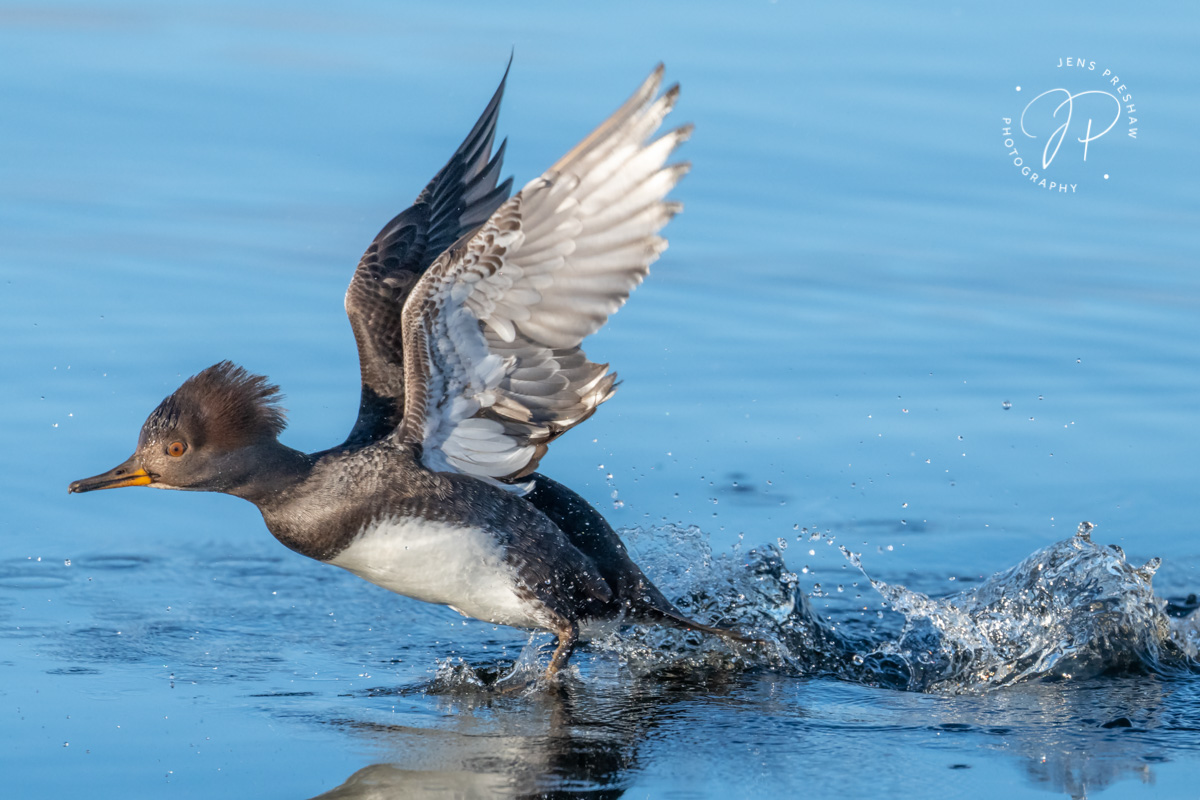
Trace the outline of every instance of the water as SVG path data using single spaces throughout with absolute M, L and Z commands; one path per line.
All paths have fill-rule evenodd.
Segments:
M 1165 3 L 1131 18 L 1118 4 L 814 8 L 791 3 L 642 5 L 625 13 L 584 8 L 272 3 L 0 5 L 0 308 L 5 410 L 0 553 L 0 771 L 12 796 L 350 797 L 389 787 L 395 795 L 747 796 L 1184 796 L 1194 792 L 1200 695 L 1194 669 L 1199 551 L 1194 535 L 1200 287 L 1193 265 L 1200 237 L 1190 153 L 1198 118 L 1192 6 Z M 624 382 L 614 401 L 554 447 L 542 466 L 605 511 L 653 577 L 692 612 L 751 626 L 768 645 L 752 652 L 662 631 L 635 631 L 582 648 L 563 687 L 497 698 L 480 687 L 500 671 L 532 663 L 545 641 L 405 600 L 284 550 L 265 533 L 253 508 L 232 498 L 130 490 L 67 498 L 65 484 L 124 459 L 147 412 L 184 377 L 225 357 L 269 375 L 288 392 L 288 444 L 315 451 L 345 437 L 357 404 L 357 363 L 339 301 L 359 251 L 440 165 L 487 100 L 512 49 L 516 55 L 501 122 L 518 185 L 546 167 L 619 102 L 660 58 L 685 89 L 677 117 L 697 123 L 668 254 L 587 352 L 614 365 Z M 1036 93 L 1065 84 L 1080 92 L 1106 67 L 1119 74 L 1139 109 L 1136 141 L 1117 128 L 1088 147 L 1064 143 L 1053 173 L 1078 191 L 1054 194 L 1019 173 L 1002 128 Z M 1096 71 L 1056 66 L 1066 56 L 1096 61 Z M 1038 145 L 1016 138 L 1023 162 L 1039 159 Z

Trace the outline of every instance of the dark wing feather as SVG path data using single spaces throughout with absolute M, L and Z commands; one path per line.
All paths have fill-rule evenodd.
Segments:
M 344 445 L 362 445 L 383 438 L 399 425 L 403 409 L 403 359 L 401 311 L 412 287 L 433 261 L 451 245 L 483 224 L 511 193 L 511 178 L 498 184 L 506 143 L 491 153 L 508 70 L 487 107 L 461 145 L 415 200 L 414 204 L 385 225 L 363 255 L 348 288 L 344 302 L 358 346 L 362 384 L 359 416 Z

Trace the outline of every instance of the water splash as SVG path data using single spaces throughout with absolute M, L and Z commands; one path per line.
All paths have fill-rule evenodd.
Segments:
M 633 628 L 595 644 L 612 652 L 637 671 L 751 669 L 763 668 L 796 675 L 829 674 L 844 675 L 853 668 L 852 644 L 859 644 L 838 629 L 819 620 L 800 586 L 799 576 L 788 567 L 779 548 L 771 544 L 743 551 L 740 543 L 727 553 L 714 554 L 703 531 L 698 527 L 665 524 L 648 529 L 626 528 L 619 532 L 639 562 L 685 615 L 708 624 L 734 628 L 753 636 L 758 642 L 745 646 L 731 645 L 712 636 L 660 627 Z
M 551 644 L 545 636 L 533 633 L 514 662 L 510 660 L 484 666 L 473 665 L 461 658 L 438 659 L 433 681 L 415 688 L 423 693 L 438 695 L 450 695 L 461 697 L 471 695 L 492 695 L 498 692 L 513 694 L 530 694 L 545 688 L 544 666 L 540 663 L 541 657 Z M 576 670 L 573 665 L 567 669 Z
M 865 670 L 877 673 L 881 680 L 917 691 L 970 692 L 1035 679 L 1084 679 L 1107 673 L 1143 670 L 1164 671 L 1186 667 L 1189 656 L 1176 640 L 1176 627 L 1165 613 L 1166 601 L 1153 595 L 1152 579 L 1161 562 L 1157 558 L 1140 567 L 1128 563 L 1122 550 L 1114 545 L 1098 545 L 1091 540 L 1091 523 L 1082 523 L 1074 537 L 1039 550 L 1014 567 L 997 574 L 977 587 L 938 600 L 900 586 L 871 579 L 871 584 L 906 621 L 898 638 L 880 643 L 863 656 Z
M 848 634 L 845 626 L 818 620 L 779 550 L 772 546 L 714 556 L 703 533 L 695 527 L 661 526 L 647 531 L 628 528 L 621 533 L 647 569 L 687 615 L 753 632 L 766 646 L 731 653 L 720 641 L 656 629 L 637 631 L 603 645 L 637 668 L 765 668 L 795 675 L 827 674 L 868 684 L 908 690 L 944 693 L 977 692 L 1030 680 L 1065 680 L 1136 671 L 1173 672 L 1196 669 L 1200 637 L 1200 609 L 1180 620 L 1166 614 L 1166 601 L 1153 595 L 1152 582 L 1159 558 L 1139 567 L 1128 563 L 1120 547 L 1093 543 L 1090 523 L 1082 523 L 1075 536 L 1035 552 L 1019 564 L 966 591 L 939 598 L 866 577 L 892 610 L 904 616 L 898 633 L 884 637 L 876 633 Z M 841 548 L 849 563 L 862 570 L 861 555 Z

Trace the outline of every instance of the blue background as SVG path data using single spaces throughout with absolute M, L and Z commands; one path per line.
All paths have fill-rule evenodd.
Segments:
M 254 507 L 229 497 L 132 491 L 67 498 L 67 482 L 109 468 L 130 454 L 144 416 L 185 377 L 225 357 L 268 375 L 288 393 L 288 445 L 312 451 L 342 441 L 357 411 L 357 361 L 340 300 L 358 255 L 386 220 L 410 201 L 470 128 L 515 51 L 500 129 L 511 138 L 506 167 L 519 186 L 539 173 L 618 105 L 659 59 L 684 89 L 675 118 L 698 126 L 682 153 L 695 167 L 675 193 L 687 208 L 666 230 L 672 245 L 643 287 L 586 349 L 594 360 L 611 362 L 624 383 L 610 404 L 553 447 L 544 470 L 587 496 L 618 526 L 699 525 L 714 550 L 784 539 L 803 584 L 854 581 L 836 548 L 797 544 L 797 526 L 822 531 L 863 552 L 868 573 L 937 594 L 1007 566 L 1089 521 L 1137 560 L 1165 558 L 1155 586 L 1166 597 L 1196 590 L 1200 548 L 1194 535 L 1200 321 L 1195 133 L 1200 126 L 1195 5 L 1163 2 L 1134 14 L 1123 4 L 782 3 L 495 4 L 135 2 L 0 4 L 0 479 L 0 767 L 16 796 L 151 794 L 292 797 L 318 795 L 372 762 L 441 773 L 440 789 L 472 772 L 468 743 L 489 742 L 500 794 L 567 784 L 552 764 L 526 758 L 554 725 L 537 701 L 495 709 L 414 694 L 377 700 L 358 693 L 374 686 L 420 686 L 451 652 L 485 664 L 498 647 L 515 656 L 526 638 L 390 595 L 284 551 L 263 529 Z M 1161 791 L 1189 786 L 1195 740 L 1059 740 L 1090 703 L 1021 689 L 982 702 L 905 696 L 834 683 L 757 677 L 725 698 L 673 698 L 641 751 L 583 786 L 718 797 L 747 790 L 922 796 L 1007 796 L 1039 786 L 1069 792 L 1070 752 L 1118 765 L 1090 785 L 1133 797 L 1149 772 Z M 1091 89 L 1096 76 L 1055 66 L 1070 55 L 1120 74 L 1139 108 L 1136 141 L 1116 129 L 1081 155 L 1064 144 L 1058 166 L 1079 190 L 1053 195 L 1023 179 L 1004 146 L 1003 126 L 1035 93 L 1061 85 Z M 1021 707 L 1015 738 L 943 740 L 943 721 L 976 723 L 998 705 Z M 888 759 L 888 782 L 845 766 Z M 1048 779 L 1045 752 L 1068 764 Z M 594 678 L 619 695 L 620 677 Z

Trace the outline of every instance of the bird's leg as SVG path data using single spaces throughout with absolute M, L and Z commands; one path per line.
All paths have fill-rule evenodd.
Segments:
M 548 681 L 553 681 L 561 669 L 565 667 L 572 653 L 579 634 L 578 625 L 573 622 L 567 622 L 564 629 L 557 631 L 557 645 L 547 668 L 545 676 Z

